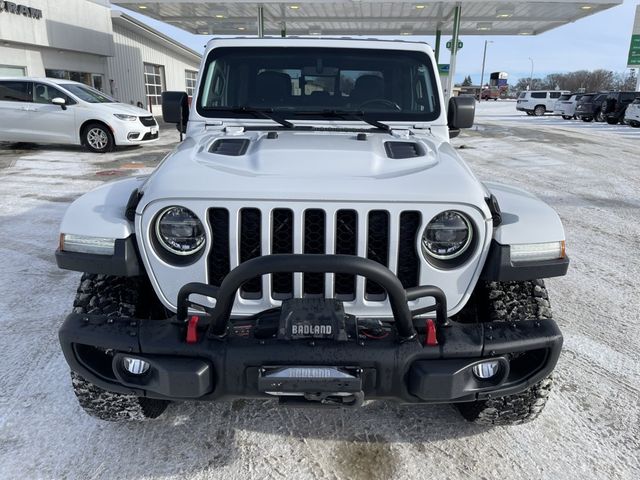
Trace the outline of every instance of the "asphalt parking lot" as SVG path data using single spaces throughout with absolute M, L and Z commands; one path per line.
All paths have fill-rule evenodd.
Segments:
M 452 141 L 480 178 L 514 184 L 540 196 L 558 211 L 565 225 L 572 264 L 568 276 L 547 281 L 555 316 L 565 334 L 565 345 L 556 374 L 557 384 L 543 415 L 533 423 L 517 427 L 489 429 L 465 424 L 450 406 L 406 407 L 378 401 L 355 411 L 286 410 L 272 402 L 238 401 L 229 404 L 173 404 L 161 419 L 143 424 L 108 424 L 86 416 L 77 404 L 70 386 L 68 371 L 57 341 L 57 328 L 71 307 L 80 274 L 58 270 L 53 255 L 58 239 L 58 226 L 66 207 L 74 198 L 110 179 L 149 173 L 177 141 L 177 132 L 167 126 L 156 144 L 97 156 L 75 148 L 42 146 L 23 148 L 0 145 L 0 429 L 0 479 L 70 478 L 255 479 L 277 478 L 366 480 L 400 478 L 459 479 L 640 479 L 640 270 L 640 129 L 564 120 L 558 117 L 528 117 L 515 111 L 513 102 L 485 102 L 479 106 L 476 127 Z

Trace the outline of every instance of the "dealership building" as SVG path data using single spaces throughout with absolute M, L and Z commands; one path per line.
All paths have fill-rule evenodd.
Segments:
M 163 90 L 193 91 L 201 55 L 120 11 L 112 11 L 109 0 L 23 0 L 15 2 L 0 1 L 0 76 L 20 76 L 65 78 L 90 85 L 125 103 L 140 104 L 156 114 L 160 113 L 160 97 Z

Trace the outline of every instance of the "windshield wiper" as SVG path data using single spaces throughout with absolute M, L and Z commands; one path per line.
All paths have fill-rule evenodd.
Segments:
M 379 129 L 386 131 L 390 131 L 391 127 L 385 123 L 373 119 L 367 118 L 365 112 L 361 111 L 339 110 L 334 109 L 332 110 L 312 111 L 296 112 L 295 115 L 317 115 L 326 117 L 341 118 L 345 120 L 353 119 L 362 121 Z
M 296 126 L 285 119 L 278 116 L 273 108 L 257 108 L 242 106 L 234 106 L 232 107 L 205 107 L 204 110 L 211 111 L 222 111 L 234 113 L 240 113 L 252 115 L 256 117 L 267 119 L 271 120 L 287 128 L 293 128 Z

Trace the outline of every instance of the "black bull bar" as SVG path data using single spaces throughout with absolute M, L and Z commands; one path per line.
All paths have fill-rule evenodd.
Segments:
M 379 263 L 362 257 L 347 255 L 276 254 L 258 257 L 242 263 L 228 274 L 219 287 L 198 283 L 190 283 L 183 286 L 178 293 L 177 319 L 186 322 L 190 305 L 189 296 L 195 293 L 217 299 L 214 308 L 199 306 L 205 309 L 211 318 L 210 334 L 217 335 L 223 334 L 228 324 L 237 290 L 247 281 L 255 277 L 272 273 L 292 273 L 296 272 L 315 273 L 341 273 L 359 275 L 376 282 L 386 290 L 397 329 L 402 340 L 413 339 L 417 334 L 413 324 L 413 318 L 418 315 L 435 311 L 437 324 L 444 327 L 447 323 L 447 306 L 445 293 L 437 286 L 421 286 L 405 289 L 396 275 Z M 435 305 L 411 311 L 406 302 L 425 297 L 434 297 Z

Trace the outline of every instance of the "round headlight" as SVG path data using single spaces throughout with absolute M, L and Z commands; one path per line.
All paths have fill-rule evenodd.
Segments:
M 463 254 L 470 246 L 472 239 L 473 231 L 469 219 L 461 213 L 450 210 L 441 213 L 435 216 L 428 224 L 423 234 L 421 243 L 423 254 L 439 260 L 448 260 L 453 259 Z
M 156 235 L 159 242 L 162 246 L 170 252 L 177 255 L 190 255 L 199 251 L 205 244 L 205 237 L 204 228 L 201 222 L 193 212 L 183 207 L 173 206 L 165 209 L 158 217 L 156 224 Z

